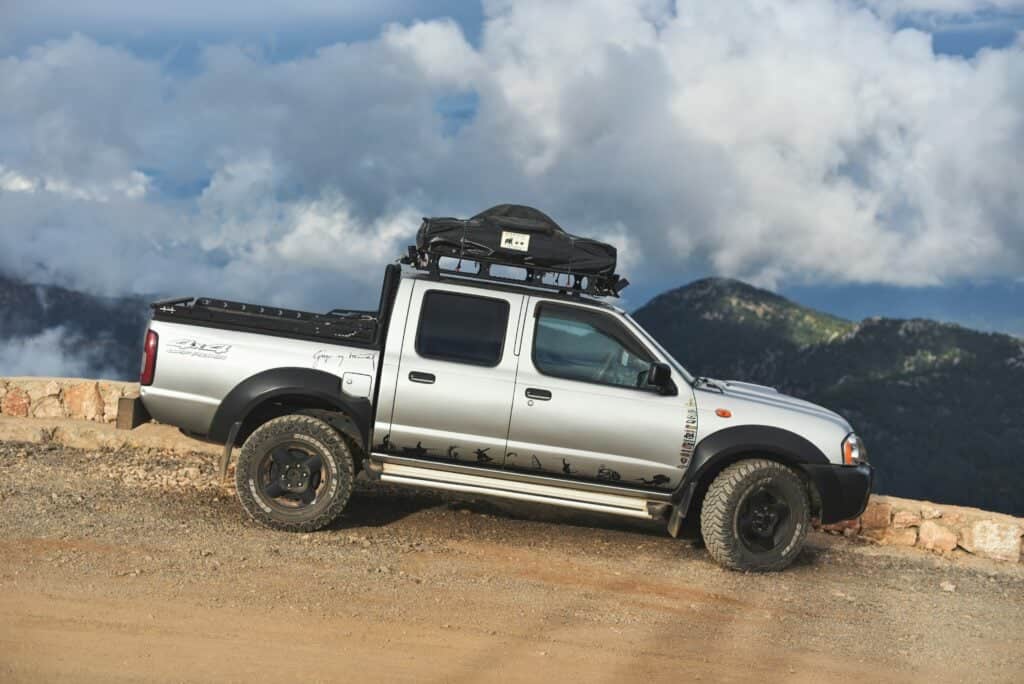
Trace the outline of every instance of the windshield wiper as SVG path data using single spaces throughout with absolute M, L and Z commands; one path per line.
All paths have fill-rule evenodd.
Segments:
M 708 388 L 716 390 L 721 393 L 724 393 L 725 389 L 721 384 L 714 380 L 706 377 L 701 376 L 696 378 L 694 382 L 695 386 L 702 388 Z

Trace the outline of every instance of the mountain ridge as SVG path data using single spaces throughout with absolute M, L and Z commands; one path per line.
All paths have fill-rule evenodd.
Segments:
M 0 273 L 0 345 L 19 344 L 27 348 L 27 353 L 75 359 L 74 367 L 92 375 L 118 379 L 132 378 L 138 371 L 142 337 L 148 317 L 147 302 L 139 297 L 101 297 L 58 286 L 29 284 Z

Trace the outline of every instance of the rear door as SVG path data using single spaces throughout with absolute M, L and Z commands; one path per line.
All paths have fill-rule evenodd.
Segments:
M 417 281 L 406 323 L 390 430 L 377 450 L 393 455 L 500 468 L 503 464 L 514 390 L 517 360 L 514 347 L 524 296 L 445 283 Z
M 528 299 L 507 449 L 506 467 L 515 470 L 643 488 L 673 489 L 684 473 L 681 460 L 688 416 L 695 414 L 689 385 L 672 371 L 678 394 L 667 396 L 646 385 L 646 375 L 652 361 L 665 361 L 626 326 L 622 318 L 611 312 L 591 306 L 532 299 Z

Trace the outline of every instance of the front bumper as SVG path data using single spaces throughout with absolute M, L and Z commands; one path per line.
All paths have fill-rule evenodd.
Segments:
M 873 480 L 873 469 L 868 463 L 856 466 L 828 465 L 815 465 L 807 464 L 802 467 L 815 486 L 820 497 L 821 503 L 820 520 L 822 524 L 830 524 L 859 517 L 866 507 Z

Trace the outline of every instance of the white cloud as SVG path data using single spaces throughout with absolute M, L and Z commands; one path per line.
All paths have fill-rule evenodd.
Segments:
M 0 191 L 27 193 L 33 193 L 37 191 L 45 191 L 71 198 L 96 202 L 107 202 L 118 196 L 130 199 L 140 199 L 145 196 L 151 181 L 144 173 L 133 171 L 122 177 L 92 180 L 85 185 L 78 185 L 63 178 L 51 177 L 33 178 L 5 168 L 0 164 Z
M 273 197 L 276 169 L 268 156 L 234 162 L 217 172 L 199 200 L 201 224 L 218 226 L 217 231 L 201 238 L 200 243 L 206 249 L 224 249 L 236 259 L 260 270 L 285 268 L 302 269 L 314 268 L 348 273 L 354 280 L 377 282 L 381 271 L 373 266 L 393 260 L 410 238 L 411 227 L 417 226 L 421 214 L 407 208 L 385 213 L 363 224 L 353 212 L 352 204 L 342 193 L 328 187 L 318 197 L 303 197 L 287 200 Z
M 306 56 L 276 62 L 232 43 L 207 47 L 189 74 L 80 35 L 43 44 L 0 63 L 0 125 L 0 214 L 0 268 L 27 277 L 108 292 L 210 293 L 298 306 L 336 306 L 375 294 L 365 284 L 413 238 L 421 214 L 465 215 L 506 200 L 535 204 L 579 234 L 615 237 L 629 278 L 643 285 L 710 269 L 769 285 L 790 282 L 945 283 L 961 279 L 1016 278 L 1024 269 L 1024 57 L 1022 45 L 983 51 L 970 60 L 934 55 L 926 32 L 902 29 L 872 3 L 805 1 L 676 2 L 560 2 L 494 0 L 476 47 L 448 19 L 386 27 L 377 39 L 332 45 Z M 476 113 L 453 134 L 439 111 L 439 100 L 475 92 Z M 920 1 L 900 7 L 953 13 L 966 3 Z
M 37 188 L 37 181 L 10 170 L 0 165 L 0 190 L 10 192 L 34 192 Z
M 408 27 L 392 25 L 385 29 L 382 38 L 386 44 L 409 55 L 425 76 L 433 81 L 460 87 L 467 87 L 477 78 L 482 75 L 480 57 L 465 39 L 459 26 L 449 19 L 426 22 L 416 22 Z
M 58 326 L 32 336 L 0 340 L 0 376 L 20 376 L 43 375 L 63 377 L 108 377 L 112 374 L 107 369 L 96 367 L 89 359 L 71 354 L 63 346 L 65 335 L 64 329 Z

